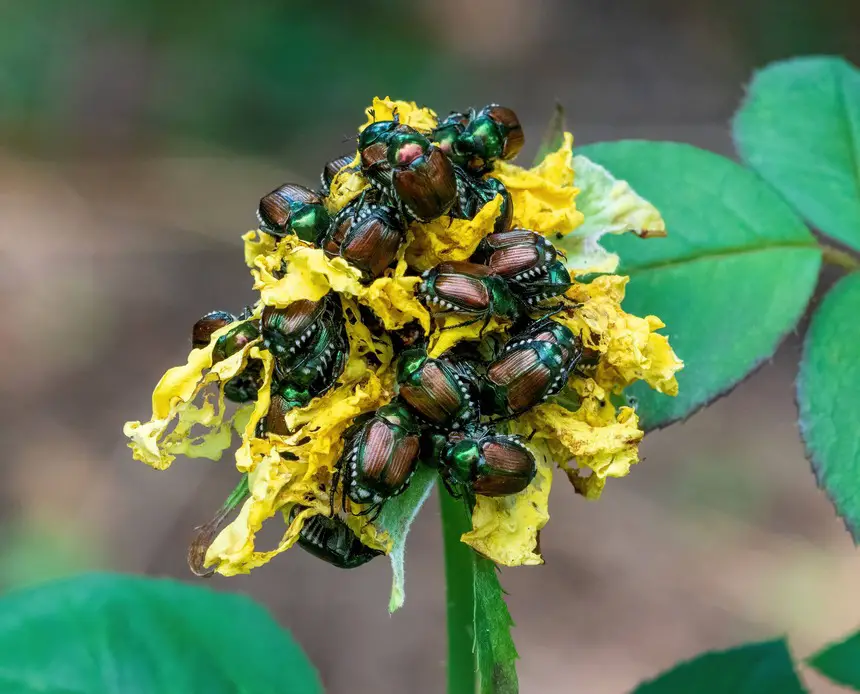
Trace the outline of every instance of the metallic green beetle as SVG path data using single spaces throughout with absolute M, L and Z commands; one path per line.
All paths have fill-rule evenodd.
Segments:
M 393 206 L 397 208 L 404 220 L 414 219 L 423 222 L 431 221 L 443 215 L 454 206 L 457 196 L 457 184 L 453 166 L 449 158 L 423 134 L 412 128 L 395 120 L 372 123 L 359 134 L 358 148 L 362 171 L 374 187 L 383 192 Z
M 524 143 L 523 129 L 516 115 L 511 109 L 494 104 L 485 107 L 475 114 L 471 114 L 469 122 L 461 136 L 456 139 L 453 147 L 455 163 L 467 169 L 470 173 L 480 175 L 490 170 L 495 160 L 502 159 L 513 159 L 521 149 Z
M 582 356 L 581 342 L 567 327 L 549 318 L 544 318 L 510 339 L 504 348 L 502 354 L 488 365 L 483 382 L 482 411 L 489 416 L 502 419 L 522 414 L 562 389 Z
M 302 240 L 314 244 L 320 236 L 325 233 L 331 223 L 331 219 L 319 195 L 300 185 L 287 183 L 261 198 L 257 213 L 260 230 L 277 238 L 281 238 L 292 233 Z
M 365 280 L 371 280 L 380 276 L 394 261 L 404 237 L 405 228 L 396 209 L 390 206 L 367 200 L 356 200 L 339 212 L 328 232 L 320 241 L 319 245 L 329 257 L 342 257 L 360 270 Z
M 401 402 L 394 401 L 373 412 L 359 417 L 343 436 L 346 442 L 332 481 L 331 493 L 333 507 L 338 484 L 341 479 L 342 507 L 347 497 L 353 502 L 367 506 L 359 515 L 378 513 L 388 499 L 405 491 L 418 463 L 420 455 L 420 430 L 417 422 L 407 407 Z
M 443 356 L 437 359 L 429 358 L 424 347 L 417 347 L 402 352 L 398 364 L 397 377 L 400 397 L 426 422 L 434 428 L 445 430 L 456 430 L 479 417 L 478 401 L 480 390 L 477 373 L 466 363 L 452 360 Z
M 368 547 L 362 543 L 358 537 L 340 518 L 314 515 L 305 522 L 298 537 L 298 544 L 307 552 L 338 568 L 349 569 L 358 567 L 383 554 L 381 551 Z M 290 523 L 304 507 L 297 505 L 290 511 Z
M 243 370 L 224 384 L 224 395 L 233 402 L 242 403 L 255 400 L 262 383 L 262 363 L 256 359 L 250 359 Z M 212 357 L 213 364 L 223 361 L 241 350 L 250 342 L 259 338 L 260 332 L 256 320 L 241 323 L 220 337 L 213 348 Z M 224 311 L 214 311 L 205 315 L 194 324 L 192 331 L 192 343 L 195 348 L 202 348 L 209 344 L 215 331 L 236 321 L 236 316 Z
M 422 281 L 417 287 L 418 294 L 433 315 L 462 314 L 474 317 L 462 323 L 463 326 L 483 320 L 487 324 L 493 316 L 506 317 L 516 322 L 521 319 L 524 313 L 523 304 L 514 296 L 505 280 L 485 266 L 467 262 L 449 262 L 441 264 L 422 274 Z
M 499 434 L 488 428 L 471 427 L 464 432 L 452 433 L 441 451 L 438 462 L 440 476 L 449 493 L 455 496 L 465 493 L 472 501 L 475 495 L 496 497 L 518 493 L 526 488 L 536 475 L 536 460 L 521 436 Z

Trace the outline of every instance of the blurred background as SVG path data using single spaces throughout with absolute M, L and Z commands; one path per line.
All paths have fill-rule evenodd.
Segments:
M 516 109 L 527 131 L 527 163 L 557 100 L 565 107 L 578 142 L 640 137 L 685 141 L 732 157 L 728 122 L 752 70 L 771 60 L 808 53 L 836 53 L 860 62 L 860 4 L 846 0 L 667 0 L 603 3 L 556 0 L 465 0 L 206 3 L 130 0 L 0 2 L 0 234 L 2 441 L 0 464 L 0 590 L 93 567 L 193 579 L 184 562 L 192 527 L 213 515 L 237 479 L 230 462 L 178 461 L 169 473 L 157 473 L 132 460 L 120 430 L 125 419 L 147 419 L 151 389 L 167 367 L 185 361 L 191 324 L 210 308 L 238 310 L 253 298 L 238 236 L 252 226 L 259 197 L 286 180 L 314 185 L 323 162 L 343 153 L 373 95 L 417 100 L 441 112 L 497 101 Z M 514 619 L 522 692 L 614 694 L 701 650 L 787 633 L 799 657 L 860 625 L 860 558 L 809 470 L 797 435 L 792 391 L 799 341 L 793 335 L 770 362 L 730 396 L 686 422 L 646 437 L 642 463 L 594 504 L 576 497 L 561 474 L 551 501 L 552 521 L 541 537 L 546 566 L 502 571 Z M 295 550 L 247 577 L 211 580 L 217 589 L 247 592 L 265 604 L 298 638 L 320 670 L 330 692 L 440 692 L 444 686 L 444 593 L 438 507 L 434 497 L 420 516 L 408 545 L 406 608 L 389 618 L 386 609 L 391 574 L 384 560 L 347 574 Z M 840 691 L 805 671 L 812 692 Z

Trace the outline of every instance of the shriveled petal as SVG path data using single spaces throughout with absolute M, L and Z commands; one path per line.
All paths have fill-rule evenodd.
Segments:
M 325 199 L 324 203 L 328 211 L 333 214 L 339 211 L 369 187 L 369 181 L 360 173 L 360 162 L 357 154 L 351 163 L 336 173 L 330 185 L 329 195 Z
M 307 406 L 289 411 L 285 418 L 290 434 L 283 436 L 270 434 L 264 439 L 250 437 L 237 453 L 237 469 L 249 472 L 251 496 L 245 503 L 238 517 L 220 533 L 207 554 L 206 563 L 223 575 L 243 573 L 266 562 L 294 544 L 302 523 L 291 522 L 276 549 L 269 551 L 256 551 L 256 535 L 264 521 L 282 511 L 286 517 L 293 503 L 313 508 L 314 512 L 328 514 L 330 509 L 329 492 L 333 472 L 343 449 L 345 433 L 358 415 L 373 411 L 390 401 L 394 393 L 394 380 L 390 364 L 375 372 L 367 368 L 360 357 L 351 357 L 341 384 Z M 362 541 L 375 548 L 388 551 L 390 544 L 388 536 L 372 527 L 364 528 L 354 527 Z
M 501 181 L 509 191 L 513 204 L 513 225 L 535 231 L 554 239 L 569 234 L 583 222 L 583 214 L 577 209 L 576 198 L 579 191 L 574 185 L 573 151 L 573 136 L 566 132 L 560 149 L 547 155 L 539 165 L 529 170 L 506 162 L 498 162 L 491 175 Z
M 332 290 L 346 297 L 353 297 L 374 311 L 388 330 L 397 330 L 415 319 L 428 331 L 430 316 L 415 294 L 414 288 L 421 278 L 404 276 L 406 269 L 405 264 L 398 264 L 392 276 L 379 278 L 368 284 L 362 284 L 360 271 L 342 258 L 328 258 L 321 249 L 311 247 L 296 239 L 287 237 L 280 242 L 274 255 L 256 258 L 252 274 L 256 277 L 254 288 L 259 290 L 264 304 L 283 307 L 301 299 L 318 300 Z
M 437 114 L 429 108 L 419 107 L 415 102 L 398 100 L 393 100 L 389 97 L 382 98 L 374 97 L 372 105 L 365 110 L 367 121 L 360 127 L 360 131 L 372 123 L 394 119 L 396 115 L 399 122 L 410 126 L 422 132 L 428 132 L 437 126 Z
M 525 490 L 516 494 L 500 497 L 488 497 L 478 496 L 472 517 L 473 530 L 462 535 L 462 541 L 498 564 L 509 566 L 534 565 L 542 564 L 543 560 L 538 550 L 538 538 L 540 531 L 549 520 L 548 501 L 552 480 L 552 465 L 545 448 L 532 446 L 537 462 L 537 473 L 535 478 Z
M 407 247 L 406 256 L 407 263 L 420 273 L 446 261 L 463 261 L 471 256 L 480 242 L 492 229 L 502 204 L 502 197 L 497 195 L 480 209 L 472 220 L 453 219 L 444 216 L 425 224 L 412 224 L 410 228 L 415 238 Z
M 624 311 L 621 307 L 628 278 L 623 276 L 604 275 L 588 283 L 575 283 L 566 296 L 581 305 L 574 310 L 564 310 L 555 318 L 568 326 L 574 333 L 581 336 L 585 347 L 599 352 L 600 357 L 594 378 L 602 387 L 616 393 L 637 380 L 643 380 L 653 388 L 668 395 L 677 395 L 678 386 L 675 375 L 683 366 L 683 362 L 674 354 L 665 336 L 655 332 L 665 325 L 655 316 L 637 317 Z
M 204 566 L 213 566 L 218 573 L 227 576 L 245 573 L 265 563 L 294 544 L 306 519 L 318 513 L 320 509 L 311 507 L 301 513 L 289 524 L 275 549 L 267 551 L 255 551 L 254 540 L 264 521 L 270 518 L 287 503 L 305 501 L 300 492 L 300 485 L 293 485 L 288 494 L 284 494 L 294 479 L 302 473 L 300 466 L 285 464 L 274 444 L 269 444 L 268 449 L 263 452 L 257 465 L 248 477 L 250 496 L 244 503 L 237 518 L 219 533 L 206 553 Z M 263 446 L 265 441 L 258 439 L 259 445 Z
M 219 391 L 217 400 L 213 403 L 213 393 L 206 393 L 200 406 L 193 403 L 204 388 L 213 383 L 222 384 L 243 370 L 256 343 L 250 343 L 237 353 L 212 366 L 212 353 L 217 339 L 235 327 L 239 323 L 233 323 L 216 331 L 207 347 L 191 350 L 186 364 L 169 369 L 154 389 L 152 399 L 152 417 L 149 422 L 129 421 L 124 426 L 124 434 L 130 439 L 129 444 L 135 458 L 157 469 L 167 469 L 178 454 L 217 460 L 231 444 L 233 420 L 224 421 L 225 407 L 223 388 Z M 196 425 L 210 431 L 205 434 L 191 436 L 191 429 Z
M 480 336 L 484 336 L 503 331 L 510 327 L 511 322 L 507 318 L 493 317 L 485 324 L 485 318 L 475 321 L 466 314 L 445 315 L 441 320 L 438 329 L 431 338 L 428 354 L 435 359 L 461 341 L 478 341 Z
M 580 409 L 572 411 L 554 403 L 546 403 L 521 416 L 517 421 L 520 425 L 530 427 L 535 431 L 535 442 L 543 440 L 557 463 L 568 472 L 577 472 L 582 469 L 588 469 L 591 475 L 583 479 L 583 487 L 576 490 L 591 498 L 599 497 L 607 477 L 623 477 L 629 473 L 630 466 L 638 461 L 638 445 L 644 435 L 638 426 L 638 419 L 633 408 L 622 407 L 617 410 L 608 399 L 601 401 L 593 397 L 583 398 Z
M 619 263 L 617 255 L 604 250 L 599 242 L 603 235 L 632 232 L 644 238 L 666 236 L 665 223 L 655 207 L 635 192 L 626 181 L 616 179 L 604 168 L 581 155 L 573 157 L 573 164 L 580 193 L 577 199 L 577 206 L 584 216 L 584 221 L 574 232 L 558 242 L 556 246 L 566 254 L 566 265 L 573 275 L 613 272 Z

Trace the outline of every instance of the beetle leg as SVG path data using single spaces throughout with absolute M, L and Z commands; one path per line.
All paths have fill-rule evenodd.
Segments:
M 462 327 L 466 327 L 475 323 L 481 320 L 480 315 L 479 317 L 460 323 L 456 325 L 447 326 L 442 328 L 440 328 L 440 332 L 453 329 Z
M 337 491 L 337 486 L 339 481 L 340 475 L 340 468 L 336 467 L 332 475 L 331 488 L 329 491 L 331 517 L 335 517 L 335 499 Z
M 483 324 L 478 334 L 478 340 L 482 339 L 484 331 L 486 330 L 492 317 L 492 313 L 488 311 Z

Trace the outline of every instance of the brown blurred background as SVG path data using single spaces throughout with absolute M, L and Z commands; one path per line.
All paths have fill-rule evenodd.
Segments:
M 2 459 L 0 463 L 0 589 L 95 567 L 193 579 L 184 564 L 191 527 L 211 516 L 237 479 L 229 462 L 179 461 L 168 473 L 157 473 L 132 460 L 121 433 L 123 420 L 148 417 L 150 390 L 166 367 L 184 361 L 192 321 L 211 308 L 239 309 L 253 297 L 239 246 L 260 196 L 285 180 L 314 184 L 322 162 L 343 152 L 373 94 L 415 99 L 441 111 L 498 101 L 515 108 L 526 126 L 529 159 L 556 99 L 566 108 L 578 142 L 636 137 L 681 140 L 732 156 L 728 122 L 753 67 L 796 54 L 837 53 L 860 62 L 860 5 L 850 0 L 668 0 L 612 3 L 518 0 L 453 0 L 275 3 L 116 0 L 0 2 L 0 282 L 2 286 Z M 860 558 L 810 472 L 797 436 L 792 390 L 799 340 L 792 336 L 773 360 L 730 396 L 688 422 L 646 437 L 643 463 L 595 504 L 576 497 L 560 475 L 551 502 L 552 520 L 541 538 L 546 566 L 505 571 L 523 692 L 614 694 L 701 650 L 787 633 L 798 657 L 860 625 Z M 444 603 L 438 509 L 434 497 L 419 517 L 408 547 L 406 608 L 390 618 L 386 610 L 390 573 L 384 560 L 347 574 L 294 550 L 248 577 L 212 580 L 217 589 L 247 592 L 268 606 L 309 651 L 331 692 L 440 692 L 444 686 Z M 804 672 L 814 692 L 840 691 Z

